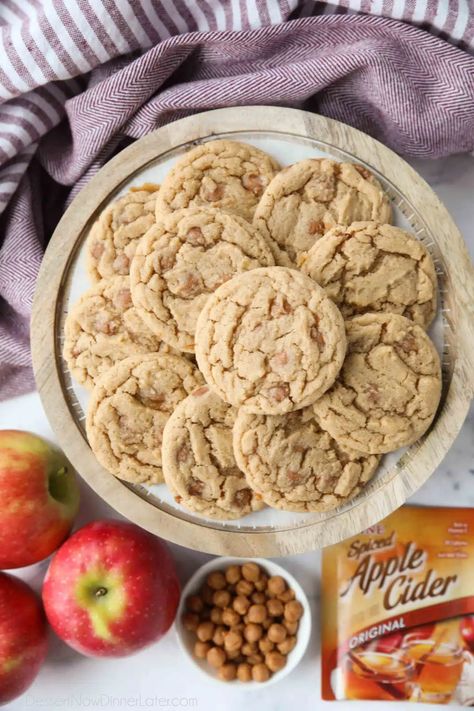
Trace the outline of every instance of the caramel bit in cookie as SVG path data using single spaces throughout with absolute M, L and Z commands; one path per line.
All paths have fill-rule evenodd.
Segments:
M 164 272 L 169 270 L 174 267 L 174 263 L 175 261 L 173 256 L 171 255 L 167 255 L 169 256 L 161 256 L 159 260 L 159 268 L 155 271 L 159 271 Z
M 91 255 L 96 259 L 99 259 L 103 254 L 105 250 L 105 247 L 103 243 L 98 241 L 95 241 L 91 246 L 90 251 Z
M 195 226 L 188 231 L 186 235 L 186 241 L 190 244 L 194 246 L 201 246 L 205 244 L 205 239 L 202 231 L 199 227 Z
M 240 490 L 235 493 L 234 498 L 234 502 L 237 506 L 242 507 L 250 505 L 252 497 L 252 492 L 249 488 L 245 488 Z
M 277 402 L 281 402 L 289 396 L 289 385 L 284 383 L 277 385 L 272 387 L 267 390 L 267 394 L 269 398 Z
M 287 315 L 292 313 L 292 309 L 290 305 L 285 297 L 278 297 L 273 300 L 271 305 L 270 312 L 271 316 L 278 317 L 278 316 Z
M 124 310 L 130 308 L 132 305 L 132 301 L 130 289 L 122 289 L 118 291 L 118 292 L 114 300 L 116 307 L 120 310 Z
M 298 483 L 301 479 L 301 474 L 298 472 L 294 470 L 288 470 L 287 473 L 287 479 L 292 483 Z
M 127 275 L 129 270 L 130 261 L 126 255 L 122 253 L 115 258 L 113 262 L 113 268 L 116 273 L 123 275 Z
M 176 454 L 176 460 L 181 463 L 182 463 L 186 462 L 190 453 L 189 449 L 186 445 L 182 445 L 179 449 Z
M 398 342 L 399 347 L 406 353 L 414 352 L 418 352 L 417 342 L 415 338 L 412 334 L 408 333 Z
M 202 386 L 191 393 L 193 397 L 199 397 L 204 395 L 208 393 L 210 391 L 209 390 L 208 386 Z
M 245 188 L 250 191 L 257 196 L 261 194 L 263 190 L 264 186 L 263 181 L 261 176 L 255 173 L 251 173 L 249 174 L 245 174 L 242 178 L 242 183 Z
M 371 172 L 363 166 L 361 165 L 355 164 L 354 166 L 357 171 L 362 177 L 366 179 L 370 179 L 372 176 Z
M 311 220 L 308 227 L 308 232 L 310 235 L 321 234 L 324 232 L 324 223 L 321 221 Z
M 158 391 L 154 388 L 150 387 L 146 388 L 140 388 L 140 396 L 150 404 L 151 403 L 157 407 L 162 404 L 166 401 L 166 396 L 162 391 Z
M 106 311 L 102 311 L 97 314 L 95 320 L 95 327 L 98 332 L 106 334 L 111 335 L 115 334 L 118 330 L 118 321 L 113 319 L 109 315 Z
M 377 385 L 373 383 L 369 383 L 366 387 L 365 392 L 369 401 L 374 404 L 378 404 L 380 396 L 380 393 Z
M 190 496 L 198 496 L 202 495 L 204 486 L 203 482 L 198 480 L 194 478 L 191 478 L 188 485 L 187 490 Z
M 315 341 L 320 349 L 323 349 L 325 345 L 325 340 L 323 335 L 319 329 L 317 325 L 313 325 L 310 330 L 310 334 L 311 338 Z
M 202 194 L 203 199 L 209 202 L 215 202 L 221 200 L 224 195 L 225 189 L 223 184 L 215 184 L 213 180 L 207 185 L 203 185 Z
M 195 274 L 191 272 L 187 272 L 184 277 L 184 281 L 176 291 L 183 296 L 189 297 L 198 295 L 201 291 L 201 285 L 200 281 Z
M 223 284 L 231 279 L 233 275 L 231 274 L 225 273 L 227 274 L 220 275 L 215 281 L 213 288 L 217 288 Z
M 283 366 L 287 364 L 289 359 L 288 358 L 288 354 L 284 351 L 282 351 L 277 353 L 270 359 L 270 364 L 272 368 Z

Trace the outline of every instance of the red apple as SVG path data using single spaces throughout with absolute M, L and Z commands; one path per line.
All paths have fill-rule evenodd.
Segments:
M 160 540 L 133 524 L 112 520 L 92 522 L 73 534 L 55 554 L 46 575 L 43 587 L 43 601 L 49 622 L 59 637 L 76 650 L 89 656 L 126 656 L 160 639 L 170 627 L 175 617 L 180 595 L 180 588 L 173 560 L 168 550 Z
M 50 555 L 68 535 L 79 506 L 79 491 L 74 472 L 68 461 L 60 451 L 38 436 L 24 431 L 0 430 L 0 569 L 17 568 L 35 563 Z
M 47 628 L 45 616 L 38 599 L 28 585 L 19 579 L 4 573 L 0 573 L 0 705 L 10 701 L 23 693 L 31 684 L 37 675 L 46 655 L 47 645 Z

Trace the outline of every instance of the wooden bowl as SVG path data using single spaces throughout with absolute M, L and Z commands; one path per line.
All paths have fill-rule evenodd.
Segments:
M 405 161 L 371 137 L 333 120 L 302 111 L 275 107 L 241 107 L 212 111 L 176 121 L 140 139 L 109 162 L 78 195 L 61 219 L 46 251 L 37 284 L 32 321 L 32 349 L 36 381 L 45 410 L 62 448 L 89 485 L 121 514 L 150 531 L 179 544 L 211 553 L 244 556 L 276 556 L 297 553 L 333 544 L 364 529 L 390 514 L 424 483 L 446 454 L 465 418 L 474 389 L 474 341 L 473 337 L 474 275 L 466 248 L 451 217 L 427 184 Z M 61 355 L 63 326 L 69 303 L 87 286 L 81 271 L 82 247 L 89 228 L 99 211 L 126 186 L 161 178 L 176 157 L 198 141 L 221 136 L 249 142 L 283 155 L 285 163 L 321 154 L 340 160 L 356 161 L 368 167 L 379 179 L 392 200 L 399 225 L 409 227 L 431 250 L 439 275 L 440 307 L 434 337 L 442 353 L 443 391 L 437 417 L 428 433 L 407 450 L 388 456 L 381 470 L 358 497 L 343 507 L 326 514 L 288 514 L 271 510 L 234 522 L 216 522 L 185 512 L 160 490 L 122 482 L 102 469 L 88 445 L 84 427 L 84 396 L 71 380 Z

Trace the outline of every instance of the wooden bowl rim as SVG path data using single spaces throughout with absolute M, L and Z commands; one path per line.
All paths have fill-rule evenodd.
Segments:
M 36 381 L 45 411 L 65 453 L 92 489 L 120 513 L 142 527 L 175 543 L 213 554 L 243 556 L 280 556 L 298 553 L 333 544 L 374 524 L 396 509 L 425 482 L 445 455 L 460 429 L 467 413 L 474 388 L 474 340 L 472 334 L 474 319 L 474 271 L 464 242 L 450 215 L 429 186 L 403 159 L 378 141 L 351 127 L 325 117 L 295 109 L 264 106 L 219 109 L 191 116 L 166 125 L 138 140 L 107 163 L 82 190 L 64 214 L 51 239 L 41 266 L 34 299 L 31 332 L 33 363 Z M 132 175 L 164 153 L 181 145 L 213 136 L 241 131 L 308 136 L 346 152 L 373 168 L 410 197 L 411 202 L 421 213 L 431 232 L 437 236 L 436 245 L 446 265 L 445 317 L 452 332 L 452 370 L 449 386 L 432 428 L 417 444 L 415 454 L 402 466 L 396 466 L 394 475 L 369 496 L 356 498 L 350 510 L 332 512 L 329 517 L 294 529 L 233 531 L 183 519 L 156 507 L 123 482 L 106 472 L 96 460 L 72 413 L 60 375 L 56 331 L 59 300 L 76 246 L 93 214 Z

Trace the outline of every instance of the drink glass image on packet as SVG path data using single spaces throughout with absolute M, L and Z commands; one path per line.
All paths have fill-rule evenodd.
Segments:
M 362 533 L 324 550 L 322 576 L 322 697 L 327 700 L 375 700 L 469 706 L 474 704 L 474 509 L 406 506 Z

